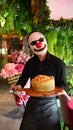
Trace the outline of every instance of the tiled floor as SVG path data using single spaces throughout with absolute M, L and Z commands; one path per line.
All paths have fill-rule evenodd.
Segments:
M 22 118 L 22 115 L 20 115 L 22 112 L 21 108 L 17 107 L 15 103 L 15 101 L 13 95 L 9 93 L 9 87 L 7 81 L 3 80 L 0 79 L 0 130 L 5 130 L 3 129 L 8 130 L 19 130 L 20 123 Z

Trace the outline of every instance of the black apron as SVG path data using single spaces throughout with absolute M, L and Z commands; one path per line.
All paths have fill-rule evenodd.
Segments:
M 23 117 L 20 128 L 20 130 L 46 130 L 44 129 L 49 130 L 61 130 L 60 125 L 60 120 L 58 108 L 56 97 L 30 97 L 27 103 Z

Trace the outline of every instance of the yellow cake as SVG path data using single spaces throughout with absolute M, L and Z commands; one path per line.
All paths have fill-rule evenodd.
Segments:
M 35 77 L 31 80 L 31 85 L 33 90 L 42 92 L 46 91 L 50 91 L 55 89 L 55 81 L 53 76 L 39 75 Z

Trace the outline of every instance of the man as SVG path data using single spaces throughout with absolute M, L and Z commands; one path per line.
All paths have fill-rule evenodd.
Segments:
M 51 54 L 47 51 L 47 42 L 43 34 L 37 31 L 30 33 L 27 39 L 29 46 L 32 51 L 34 55 L 34 56 L 29 59 L 26 64 L 23 70 L 22 74 L 19 79 L 15 87 L 15 89 L 24 87 L 26 83 L 29 78 L 32 79 L 36 76 L 40 74 L 43 75 L 54 76 L 55 80 L 55 85 L 56 87 L 60 87 L 65 89 L 66 88 L 65 73 L 65 65 L 63 61 L 55 56 Z M 20 130 L 54 130 L 61 130 L 60 124 L 60 120 L 59 115 L 57 103 L 56 96 L 48 97 L 36 97 L 30 96 L 30 97 L 27 103 L 20 128 Z

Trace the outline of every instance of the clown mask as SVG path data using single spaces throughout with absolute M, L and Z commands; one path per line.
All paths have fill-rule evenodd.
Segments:
M 30 34 L 28 40 L 29 45 L 34 54 L 39 55 L 44 55 L 47 51 L 47 42 L 44 36 L 42 36 L 44 35 L 39 32 L 34 32 Z

